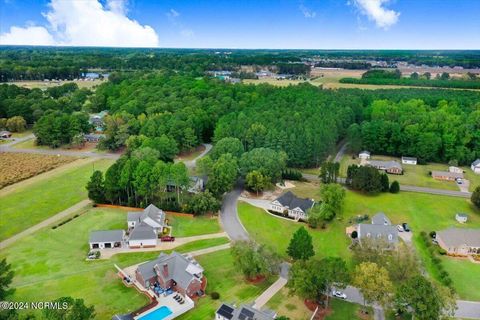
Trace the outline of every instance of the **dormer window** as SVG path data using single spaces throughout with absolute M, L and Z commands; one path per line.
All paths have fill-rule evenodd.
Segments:
M 367 233 L 367 237 L 370 238 L 371 237 L 371 233 Z

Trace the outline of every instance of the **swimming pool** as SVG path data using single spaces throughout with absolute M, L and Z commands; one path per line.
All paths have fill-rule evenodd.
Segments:
M 140 320 L 161 320 L 172 314 L 172 311 L 166 306 L 161 306 L 161 307 L 145 315 L 138 318 Z

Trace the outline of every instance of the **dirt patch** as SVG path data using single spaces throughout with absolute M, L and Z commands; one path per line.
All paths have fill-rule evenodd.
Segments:
M 279 183 L 276 184 L 276 187 L 281 189 L 281 190 L 293 188 L 295 187 L 295 183 L 294 185 L 291 181 L 288 180 L 285 180 L 283 184 Z
M 359 309 L 356 314 L 357 314 L 358 318 L 363 320 L 367 320 L 371 319 L 371 315 L 369 313 L 365 313 L 362 309 Z
M 248 282 L 252 284 L 256 284 L 261 283 L 264 281 L 265 281 L 266 277 L 262 275 L 257 275 L 257 276 L 252 278 L 248 278 L 246 279 L 247 281 Z
M 183 160 L 187 160 L 191 158 L 192 158 L 193 155 L 197 155 L 202 153 L 206 148 L 204 145 L 200 145 L 190 151 L 182 152 L 178 154 L 177 159 L 181 161 Z
M 255 192 L 251 192 L 247 190 L 244 190 L 241 195 L 241 197 L 252 199 L 267 200 L 272 201 L 279 197 L 285 190 L 286 189 L 294 188 L 296 187 L 293 183 L 292 181 L 286 180 L 285 181 L 285 185 L 286 186 L 282 187 L 277 183 L 274 190 L 266 190 L 262 192 L 257 195 Z

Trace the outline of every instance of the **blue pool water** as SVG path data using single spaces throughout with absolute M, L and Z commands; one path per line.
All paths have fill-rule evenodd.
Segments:
M 142 316 L 138 319 L 145 320 L 161 320 L 172 314 L 172 312 L 167 306 L 163 306 L 149 313 L 144 316 Z

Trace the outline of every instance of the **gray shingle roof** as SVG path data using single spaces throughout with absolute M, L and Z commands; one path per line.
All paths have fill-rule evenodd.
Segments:
M 391 221 L 390 220 L 383 212 L 379 212 L 372 217 L 372 224 L 381 225 L 391 225 Z
M 128 212 L 127 215 L 127 221 L 135 221 L 140 222 L 140 220 L 139 220 L 142 214 L 142 212 Z
M 472 166 L 476 167 L 479 166 L 480 166 L 480 159 L 475 160 L 472 164 Z
M 480 229 L 472 229 L 454 228 L 450 228 L 445 230 L 439 231 L 437 232 L 437 236 L 444 242 L 446 246 L 450 246 L 457 247 L 462 245 L 466 245 L 470 247 L 480 247 Z
M 415 157 L 410 157 L 402 156 L 402 160 L 413 161 L 417 161 L 417 158 Z
M 402 168 L 401 164 L 395 161 L 391 161 L 375 160 L 371 160 L 367 163 L 371 166 L 378 168 L 383 168 L 388 169 L 393 168 L 402 169 Z
M 378 239 L 382 239 L 388 243 L 392 244 L 396 244 L 398 241 L 398 231 L 396 227 L 391 225 L 369 224 L 358 224 L 358 239 L 364 239 L 369 238 L 373 240 Z
M 110 242 L 120 242 L 123 240 L 124 234 L 124 230 L 107 230 L 103 231 L 92 231 L 90 234 L 89 242 L 91 243 Z
M 158 208 L 155 205 L 151 204 L 146 208 L 145 208 L 143 212 L 140 217 L 140 220 L 143 221 L 148 218 L 152 219 L 154 221 L 162 226 L 164 225 L 165 218 L 165 214 L 164 211 Z
M 130 240 L 150 240 L 155 239 L 157 238 L 157 234 L 154 230 L 154 228 L 142 222 L 138 224 L 137 224 L 134 229 L 130 232 L 129 239 Z
M 276 312 L 269 311 L 271 312 L 266 311 L 258 310 L 249 305 L 241 305 L 238 309 L 229 304 L 223 303 L 216 312 L 218 314 L 227 319 L 232 320 L 271 320 L 275 319 Z
M 313 206 L 315 202 L 313 200 L 309 199 L 305 199 L 296 197 L 291 191 L 288 191 L 275 200 L 282 204 L 282 206 L 287 207 L 290 209 L 293 209 L 298 207 L 304 211 L 305 212 Z
M 431 177 L 438 177 L 442 176 L 456 178 L 462 178 L 464 177 L 463 173 L 452 172 L 444 171 L 432 171 L 431 175 L 433 176 Z

